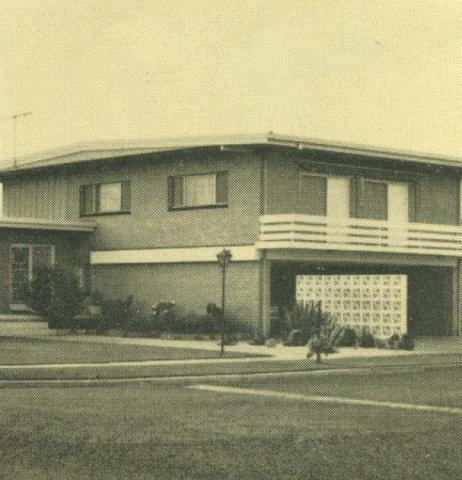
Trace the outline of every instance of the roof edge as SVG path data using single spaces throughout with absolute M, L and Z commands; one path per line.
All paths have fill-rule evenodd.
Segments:
M 239 134 L 212 136 L 166 137 L 160 138 L 121 140 L 116 141 L 106 140 L 96 142 L 80 143 L 33 153 L 17 159 L 17 164 L 0 169 L 0 175 L 9 175 L 39 168 L 49 168 L 61 165 L 76 164 L 86 162 L 145 154 L 188 149 L 227 146 L 279 146 L 293 148 L 300 150 L 319 150 L 363 156 L 386 158 L 417 163 L 421 163 L 455 167 L 462 167 L 462 157 L 424 153 L 406 150 L 396 150 L 384 147 L 350 143 L 270 132 L 265 134 Z

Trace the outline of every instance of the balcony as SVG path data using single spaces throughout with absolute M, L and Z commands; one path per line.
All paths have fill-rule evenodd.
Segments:
M 373 252 L 385 252 L 458 257 L 462 255 L 462 226 L 413 223 L 397 224 L 386 221 L 350 218 L 342 220 L 321 216 L 316 216 L 297 214 L 281 214 L 260 216 L 260 230 L 256 248 L 263 249 L 304 249 Z

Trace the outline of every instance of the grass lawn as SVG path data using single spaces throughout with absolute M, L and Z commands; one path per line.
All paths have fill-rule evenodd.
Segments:
M 217 358 L 219 347 L 214 351 L 209 351 L 184 348 L 186 349 L 141 345 L 127 345 L 96 343 L 90 343 L 60 340 L 13 338 L 0 339 L 0 365 L 48 364 L 61 363 L 97 363 L 150 360 L 169 360 L 211 358 Z M 247 356 L 247 355 L 227 352 L 227 357 Z
M 236 479 L 407 479 L 462 479 L 462 416 L 351 405 L 335 405 L 194 390 L 180 386 L 131 384 L 126 386 L 82 388 L 20 388 L 0 390 L 0 478 L 29 479 Z M 226 383 L 234 386 L 284 390 L 301 393 L 462 406 L 462 371 L 459 367 L 409 373 L 383 373 L 359 375 L 334 375 L 276 380 L 270 379 Z

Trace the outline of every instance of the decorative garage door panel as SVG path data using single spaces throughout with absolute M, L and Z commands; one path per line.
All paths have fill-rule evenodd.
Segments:
M 388 338 L 395 333 L 400 335 L 407 332 L 407 275 L 297 275 L 296 280 L 296 301 L 305 303 L 321 301 L 323 311 L 332 314 L 342 326 L 353 329 L 359 332 L 363 330 L 369 331 L 378 338 Z

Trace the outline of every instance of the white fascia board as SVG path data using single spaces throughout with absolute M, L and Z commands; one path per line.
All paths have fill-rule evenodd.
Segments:
M 16 165 L 12 167 L 13 158 L 7 162 L 10 166 L 0 170 L 0 172 L 12 173 L 30 169 L 84 162 L 109 158 L 113 158 L 176 150 L 203 147 L 211 147 L 225 145 L 240 145 L 263 144 L 267 143 L 266 135 L 260 134 L 239 135 L 201 136 L 153 138 L 149 139 L 110 140 L 84 143 L 77 143 L 73 145 L 60 147 L 43 151 L 34 152 L 16 159 Z
M 135 250 L 118 250 L 92 251 L 90 254 L 90 261 L 91 265 L 127 264 L 175 263 L 188 263 L 211 262 L 217 262 L 217 255 L 224 247 L 232 252 L 232 261 L 255 261 L 259 259 L 259 253 L 254 245 L 245 245 L 243 246 L 224 246 L 202 247 L 170 248 L 149 249 Z
M 27 229 L 40 230 L 63 231 L 68 231 L 91 232 L 95 230 L 96 226 L 95 224 L 88 222 L 74 222 L 70 221 L 36 218 L 8 217 L 0 217 L 0 229 L 4 228 L 13 229 Z

